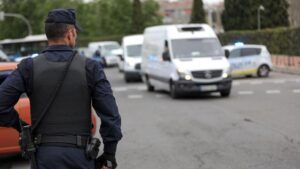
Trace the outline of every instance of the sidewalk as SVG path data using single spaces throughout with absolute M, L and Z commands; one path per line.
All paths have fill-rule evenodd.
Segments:
M 277 72 L 287 73 L 291 74 L 295 74 L 300 75 L 300 56 L 294 56 L 276 55 L 272 55 L 273 70 Z

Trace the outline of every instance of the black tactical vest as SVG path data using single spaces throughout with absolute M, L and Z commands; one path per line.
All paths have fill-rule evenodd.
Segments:
M 76 135 L 89 134 L 91 129 L 91 99 L 86 78 L 85 63 L 86 59 L 82 56 L 76 55 L 71 64 L 69 70 L 58 94 L 52 105 L 49 109 L 36 129 L 35 134 L 58 135 Z M 32 125 L 36 122 L 47 103 L 54 92 L 56 86 L 61 78 L 67 62 L 57 62 L 49 61 L 43 53 L 37 57 L 33 59 L 33 86 L 32 93 L 30 97 Z

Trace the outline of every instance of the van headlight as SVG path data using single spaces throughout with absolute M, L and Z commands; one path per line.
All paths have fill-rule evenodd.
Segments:
M 189 72 L 184 69 L 180 68 L 178 68 L 177 71 L 177 73 L 180 79 L 188 80 L 192 80 L 192 77 Z
M 223 71 L 222 78 L 229 78 L 231 76 L 231 72 L 230 68 L 227 68 L 227 69 Z

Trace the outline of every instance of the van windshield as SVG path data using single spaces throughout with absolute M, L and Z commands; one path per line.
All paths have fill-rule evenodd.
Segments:
M 130 57 L 141 57 L 142 49 L 142 45 L 129 45 L 131 46 L 127 46 L 126 50 L 127 48 L 127 56 Z
M 200 39 L 179 39 L 173 40 L 171 41 L 172 45 L 173 52 L 174 58 L 192 58 L 207 57 L 220 56 L 224 56 L 223 51 L 219 42 L 216 38 L 204 38 Z

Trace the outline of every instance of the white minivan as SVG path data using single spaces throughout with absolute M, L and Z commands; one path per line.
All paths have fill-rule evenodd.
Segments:
M 148 91 L 152 91 L 155 89 L 159 89 L 168 90 L 173 98 L 179 97 L 182 92 L 199 92 L 203 93 L 212 92 L 220 92 L 221 96 L 226 97 L 230 95 L 232 80 L 230 74 L 230 65 L 228 61 L 224 56 L 225 54 L 215 33 L 211 27 L 205 24 L 186 24 L 184 25 L 171 25 L 157 26 L 146 28 L 144 32 L 144 41 L 142 51 L 142 57 L 141 71 L 143 75 L 143 79 L 147 86 Z
M 141 79 L 141 75 L 140 72 L 142 56 L 141 55 L 143 40 L 143 35 L 130 35 L 132 36 L 127 36 L 123 37 L 122 44 L 123 52 L 123 56 L 122 61 L 123 59 L 123 65 L 120 66 L 120 68 L 123 68 L 124 74 L 124 78 L 126 82 L 137 79 Z

